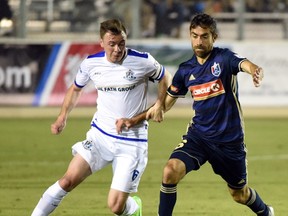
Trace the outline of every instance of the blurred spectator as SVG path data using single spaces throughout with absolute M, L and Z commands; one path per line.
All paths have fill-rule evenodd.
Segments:
M 1 26 L 1 21 L 5 19 L 10 20 L 12 23 L 12 19 L 13 15 L 12 11 L 8 2 L 8 0 L 0 0 L 0 34 L 6 36 L 6 35 L 10 35 L 12 33 L 10 32 L 4 32 L 2 33 L 1 29 L 2 25 Z
M 275 12 L 288 12 L 288 0 L 279 0 L 277 1 L 272 1 L 272 5 L 271 6 L 272 10 L 270 11 Z
M 213 12 L 217 13 L 218 12 L 223 12 L 223 2 L 220 0 L 217 0 L 213 1 L 212 7 L 213 11 Z
M 70 29 L 72 31 L 85 31 L 85 29 L 87 29 L 91 23 L 94 23 L 97 19 L 96 9 L 95 4 L 95 0 L 74 0 L 75 7 L 74 8 L 73 12 L 73 16 L 71 20 L 71 24 Z
M 156 37 L 167 36 L 178 38 L 180 34 L 180 29 L 182 24 L 185 20 L 187 15 L 188 15 L 188 10 L 180 0 L 149 0 L 151 1 L 146 1 L 149 2 L 151 6 L 152 5 L 155 16 L 155 35 Z
M 141 15 L 141 22 L 142 36 L 147 38 L 148 37 L 153 37 L 155 34 L 155 16 L 153 11 L 153 7 L 151 7 L 149 0 L 144 0 L 143 2 L 142 0 Z
M 166 9 L 166 5 L 165 1 L 167 0 L 147 0 L 147 3 L 151 3 L 150 4 L 153 9 L 153 11 L 155 15 L 155 35 L 153 36 L 160 36 L 164 34 L 166 34 L 166 27 L 165 29 L 166 22 L 165 17 Z
M 121 20 L 126 25 L 128 33 L 128 38 L 130 35 L 131 30 L 132 26 L 133 18 L 132 12 L 133 8 L 131 8 L 131 1 L 123 0 L 112 0 L 109 5 L 109 12 L 105 14 L 106 19 L 107 18 L 116 18 Z M 140 12 L 140 22 L 142 33 L 140 34 L 144 37 L 153 37 L 154 35 L 155 23 L 155 17 L 154 12 L 149 0 L 143 0 L 141 1 Z
M 131 5 L 130 1 L 124 0 L 113 0 L 111 3 L 110 8 L 110 12 L 111 13 L 107 14 L 108 18 L 116 18 L 120 20 L 124 23 L 126 27 L 128 32 L 128 37 L 131 30 L 132 24 L 132 20 Z
M 203 13 L 205 9 L 205 1 L 197 0 L 196 0 L 193 8 L 193 14 L 196 13 L 194 14 L 199 13 Z
M 8 19 L 12 19 L 12 11 L 9 4 L 8 5 L 8 0 L 0 0 L 0 21 L 5 18 Z
M 257 12 L 258 11 L 257 8 L 257 4 L 258 4 L 256 0 L 246 0 L 246 11 L 249 12 Z

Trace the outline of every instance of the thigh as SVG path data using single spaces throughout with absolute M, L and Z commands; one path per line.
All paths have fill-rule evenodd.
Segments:
M 197 170 L 208 160 L 207 153 L 205 149 L 205 145 L 203 141 L 199 138 L 198 138 L 196 134 L 191 133 L 190 132 L 188 137 L 188 135 L 184 135 L 181 142 L 179 143 L 173 151 L 170 157 L 170 159 L 178 159 L 182 161 L 185 165 L 186 169 L 186 173 L 187 173 L 193 170 Z
M 246 152 L 246 148 L 244 144 L 234 144 L 229 145 L 221 145 L 213 147 L 213 153 L 209 159 L 209 161 L 215 173 L 219 175 L 227 182 L 229 187 L 233 189 L 241 189 L 246 185 L 247 181 L 247 167 Z
M 77 154 L 76 154 L 71 161 L 66 172 L 62 178 L 59 181 L 60 186 L 66 191 L 68 192 L 75 188 L 78 185 L 91 174 L 91 170 L 89 164 L 83 159 L 81 155 Z
M 113 189 L 127 193 L 137 192 L 137 189 L 142 175 L 146 167 L 148 158 L 148 154 L 147 149 L 132 145 L 128 145 L 122 141 L 118 139 L 117 146 L 118 146 L 112 163 L 113 173 L 113 177 L 111 187 Z
M 112 145 L 112 141 L 106 136 L 100 133 L 96 130 L 91 129 L 87 133 L 86 140 L 84 140 L 80 142 L 78 142 L 72 146 L 72 154 L 74 155 L 78 154 L 82 156 L 82 157 L 89 165 L 92 172 L 93 173 L 103 168 L 108 165 L 112 161 L 114 153 L 112 148 L 109 148 L 110 145 Z M 105 143 L 107 147 L 102 147 L 105 146 Z

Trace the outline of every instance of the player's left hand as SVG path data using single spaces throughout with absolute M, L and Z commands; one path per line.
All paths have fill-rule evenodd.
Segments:
M 264 72 L 262 68 L 260 67 L 256 68 L 256 69 L 253 75 L 253 82 L 255 87 L 259 87 L 261 84 L 261 82 L 264 76 Z

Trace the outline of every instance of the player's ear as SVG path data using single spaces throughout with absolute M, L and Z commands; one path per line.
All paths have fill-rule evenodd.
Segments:
M 218 37 L 218 34 L 216 32 L 213 36 L 213 42 L 215 42 Z
M 103 39 L 100 39 L 100 45 L 103 49 L 104 48 L 104 44 Z

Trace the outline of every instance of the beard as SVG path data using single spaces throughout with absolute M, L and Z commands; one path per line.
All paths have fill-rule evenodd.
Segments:
M 212 47 L 196 46 L 197 47 L 193 47 L 194 54 L 198 57 L 204 59 L 208 56 L 209 56 L 212 50 Z

